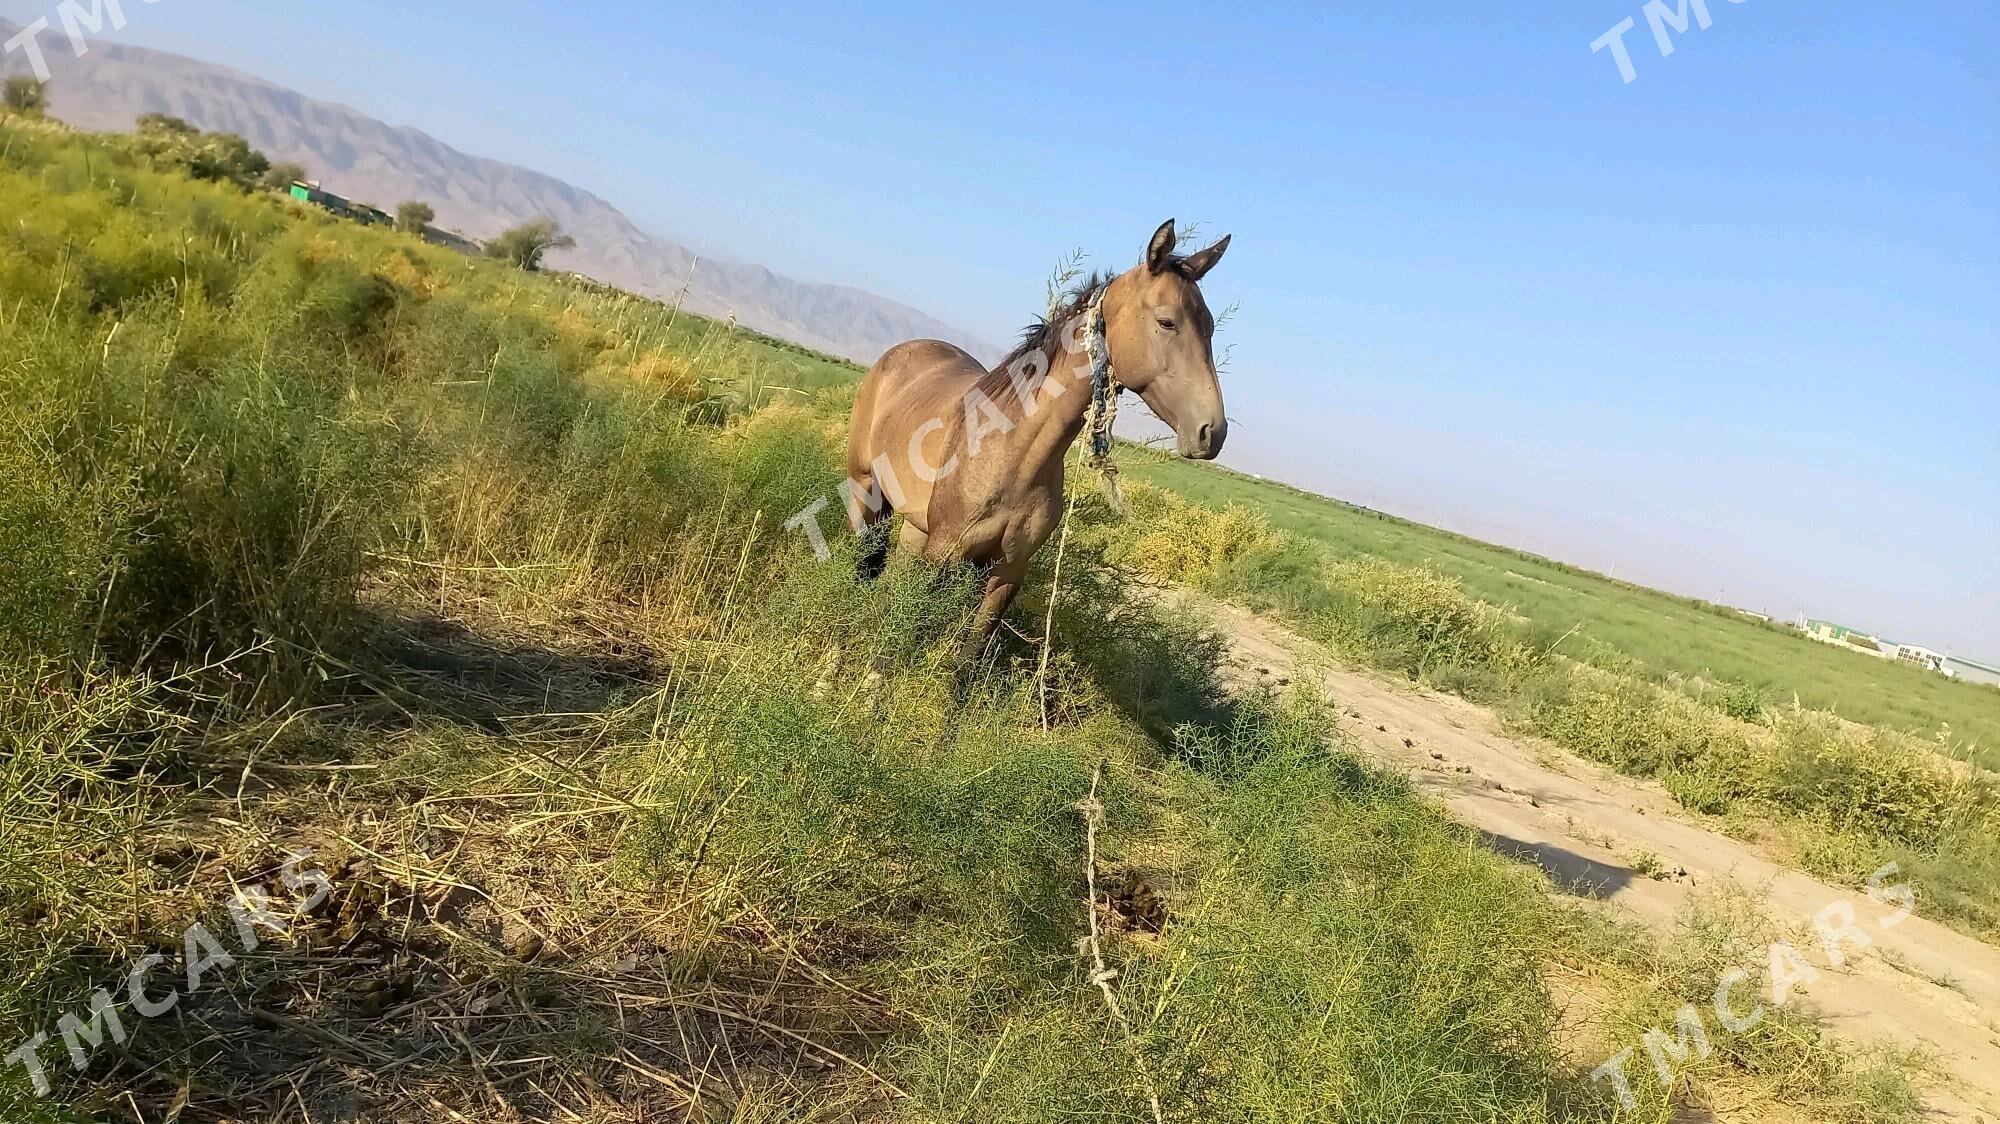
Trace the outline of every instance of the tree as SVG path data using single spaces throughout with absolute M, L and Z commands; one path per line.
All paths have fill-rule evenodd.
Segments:
M 396 212 L 395 228 L 400 232 L 421 235 L 425 229 L 436 217 L 434 209 L 425 201 L 411 200 L 398 205 Z
M 199 131 L 184 119 L 178 117 L 152 111 L 137 118 L 135 131 L 142 135 L 168 135 L 188 137 L 198 135 Z
M 261 183 L 270 170 L 270 161 L 236 134 L 212 133 L 201 135 L 188 170 L 198 178 L 233 182 L 247 190 Z
M 293 183 L 304 181 L 308 173 L 304 166 L 296 163 L 284 162 L 272 165 L 262 178 L 261 185 L 271 190 L 283 193 L 288 193 Z
M 7 78 L 0 90 L 0 105 L 10 112 L 27 116 L 41 116 L 47 108 L 46 84 L 26 75 Z
M 139 118 L 133 144 L 137 151 L 162 163 L 180 167 L 197 179 L 234 183 L 247 191 L 271 182 L 273 169 L 270 161 L 241 136 L 225 133 L 203 133 L 181 118 L 150 112 Z
M 503 233 L 487 244 L 486 251 L 488 256 L 507 260 L 519 268 L 529 271 L 540 270 L 542 256 L 548 251 L 573 248 L 576 244 L 575 240 L 562 232 L 557 224 L 551 220 L 544 218 L 533 220 Z

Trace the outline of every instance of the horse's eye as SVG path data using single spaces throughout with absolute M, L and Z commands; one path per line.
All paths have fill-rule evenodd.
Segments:
M 1169 331 L 1176 331 L 1176 325 L 1172 319 L 1161 318 L 1156 321 L 1162 329 Z

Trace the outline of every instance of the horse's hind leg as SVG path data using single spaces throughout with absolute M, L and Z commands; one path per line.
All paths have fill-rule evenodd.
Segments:
M 873 468 L 880 460 L 869 457 L 874 447 L 874 400 L 881 377 L 880 363 L 864 376 L 857 392 L 846 456 L 847 480 L 842 486 L 849 519 L 859 521 L 854 528 L 861 540 L 861 550 L 856 562 L 857 577 L 863 581 L 872 581 L 884 572 L 889 548 L 888 522 L 893 512 L 893 498 L 877 491 L 878 485 Z

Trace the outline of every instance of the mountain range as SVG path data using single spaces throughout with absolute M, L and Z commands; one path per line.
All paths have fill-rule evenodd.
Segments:
M 756 330 L 867 364 L 902 339 L 945 338 L 986 356 L 999 350 L 918 310 L 858 288 L 786 278 L 762 266 L 708 257 L 639 227 L 612 203 L 551 175 L 462 152 L 417 129 L 389 124 L 342 105 L 326 102 L 231 69 L 174 54 L 99 40 L 81 58 L 72 55 L 59 27 L 42 37 L 51 70 L 50 113 L 79 129 L 127 131 L 140 114 L 170 113 L 204 130 L 239 133 L 273 161 L 300 163 L 331 192 L 393 208 L 400 200 L 421 199 L 435 207 L 438 225 L 482 239 L 534 218 L 551 218 L 578 241 L 577 249 L 550 255 L 550 267 L 577 271 L 631 291 L 670 300 L 682 294 L 689 310 L 718 318 L 730 316 Z M 26 57 L 18 51 L 0 60 L 0 73 L 26 72 Z M 0 41 L 20 30 L 0 19 Z

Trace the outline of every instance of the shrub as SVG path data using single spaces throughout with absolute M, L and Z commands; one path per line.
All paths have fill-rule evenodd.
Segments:
M 1926 849 L 1934 847 L 1948 835 L 1982 819 L 1996 801 L 1991 784 L 1971 770 L 1957 768 L 1908 739 L 1888 731 L 1855 729 L 1828 715 L 1805 712 L 1784 716 L 1775 726 L 1776 741 L 1762 780 L 1768 797 L 1785 808 L 1831 826 Z
M 0 107 L 10 112 L 27 116 L 39 116 L 46 110 L 47 104 L 46 84 L 26 75 L 8 76 L 0 86 Z
M 1748 771 L 1752 735 L 1749 727 L 1720 716 L 1680 694 L 1629 677 L 1580 664 L 1539 676 L 1528 696 L 1528 713 L 1533 730 L 1580 754 L 1631 774 L 1649 777 L 1680 773 L 1675 784 L 1697 798 L 1700 811 L 1718 812 L 1754 790 Z
M 305 181 L 309 174 L 307 169 L 301 164 L 290 162 L 279 162 L 271 165 L 260 178 L 259 187 L 287 195 L 294 184 Z
M 422 234 L 427 226 L 436 218 L 435 210 L 428 203 L 418 200 L 410 200 L 399 204 L 395 213 L 395 228 L 400 232 L 412 234 Z
M 60 660 L 80 653 L 86 646 L 89 623 L 88 607 L 111 576 L 114 554 L 113 536 L 120 521 L 122 494 L 117 481 L 99 481 L 95 487 L 77 488 L 53 465 L 47 451 L 28 439 L 0 444 L 0 664 L 30 665 L 41 659 Z
M 1699 696 L 1702 701 L 1720 713 L 1745 722 L 1759 722 L 1763 716 L 1766 704 L 1766 689 L 1748 683 L 1729 682 L 1708 686 Z
M 1163 490 L 1135 482 L 1123 488 L 1139 531 L 1131 544 L 1119 558 L 1153 579 L 1215 589 L 1243 560 L 1278 549 L 1280 542 L 1262 515 L 1239 505 L 1217 510 L 1190 504 Z
M 1637 974 L 1622 1003 L 1608 1014 L 1616 1042 L 1631 1042 L 1652 1029 L 1673 1027 L 1676 1009 L 1691 1003 L 1703 1012 L 1711 1049 L 1676 1067 L 1678 1081 L 1728 1085 L 1750 1077 L 1814 1119 L 1843 1124 L 1891 1124 L 1918 1119 L 1923 1105 L 1911 1077 L 1922 1068 L 1920 1058 L 1885 1048 L 1858 1052 L 1829 1038 L 1811 1018 L 1789 1010 L 1769 1010 L 1743 1033 L 1729 1030 L 1708 1013 L 1720 979 L 1731 970 L 1749 973 L 1740 995 L 1767 988 L 1768 948 L 1782 933 L 1774 929 L 1758 896 L 1726 882 L 1711 882 L 1689 896 L 1678 911 L 1673 929 L 1662 939 L 1629 932 L 1615 935 L 1623 947 L 1616 955 Z M 1631 1067 L 1632 1083 L 1643 1104 L 1664 1093 L 1652 1068 L 1642 1062 Z M 1662 1118 L 1674 1115 L 1673 1095 Z M 1585 923 L 1586 930 L 1597 930 L 1603 922 Z
M 1546 1047 L 1554 1014 L 1530 952 L 1548 927 L 1545 899 L 1523 891 L 1524 872 L 1463 847 L 1463 830 L 1417 813 L 1407 789 L 1328 751 L 1320 702 L 1306 696 L 1286 703 L 1249 704 L 1208 755 L 1214 786 L 1186 805 L 1196 855 L 1229 857 L 1194 865 L 1186 914 L 1159 954 L 1126 965 L 1127 1001 L 1151 1015 L 1142 1037 L 1174 1103 L 1169 1117 L 1193 1119 L 1309 1119 L 1325 1113 L 1356 1119 L 1456 1119 L 1484 1115 L 1545 1078 L 1555 1065 Z M 1229 1064 L 1220 1067 L 1196 1044 L 1212 1036 L 1229 1044 Z
M 1329 573 L 1334 606 L 1317 622 L 1339 642 L 1362 651 L 1381 664 L 1419 678 L 1451 666 L 1516 671 L 1526 666 L 1526 651 L 1506 633 L 1500 611 L 1464 594 L 1457 581 L 1437 573 L 1373 559 L 1337 563 Z
M 263 186 L 271 167 L 270 161 L 239 135 L 224 133 L 203 133 L 181 119 L 151 112 L 139 118 L 131 143 L 135 151 L 163 165 L 182 169 L 195 179 L 230 183 L 244 190 Z
M 1733 807 L 1741 794 L 1727 777 L 1697 768 L 1674 767 L 1663 772 L 1659 778 L 1663 787 L 1684 807 L 1706 815 L 1722 815 Z

